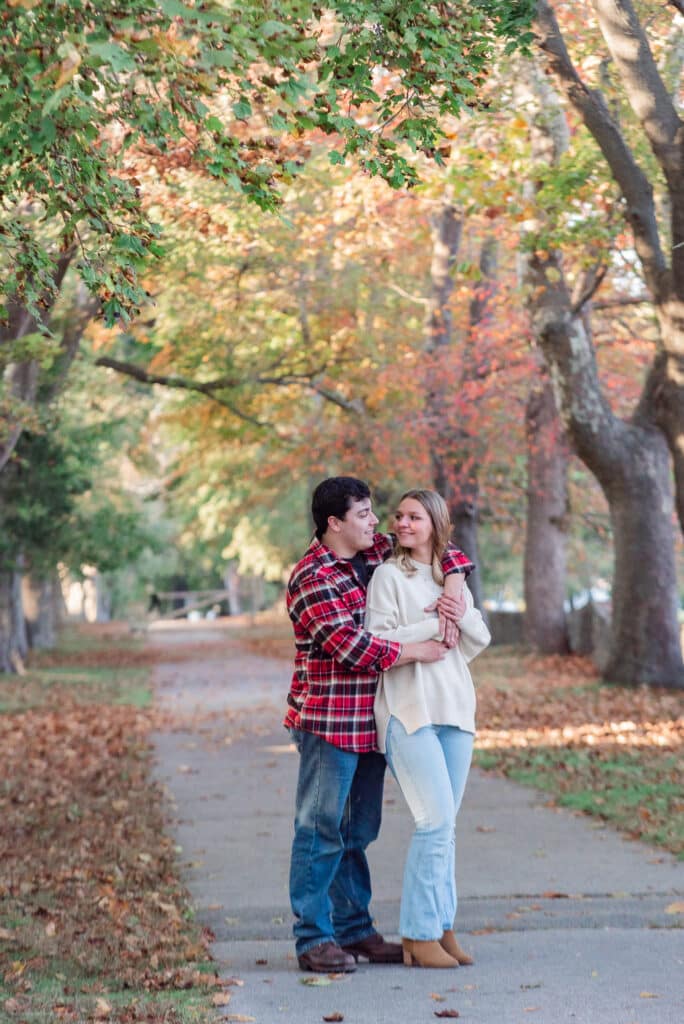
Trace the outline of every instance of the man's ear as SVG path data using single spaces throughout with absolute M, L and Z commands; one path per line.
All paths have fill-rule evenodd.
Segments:
M 340 522 L 338 518 L 333 515 L 329 516 L 327 521 L 328 529 L 334 532 L 340 532 Z

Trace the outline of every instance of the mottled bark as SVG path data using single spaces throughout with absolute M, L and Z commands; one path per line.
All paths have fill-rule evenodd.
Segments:
M 565 597 L 568 497 L 567 490 L 568 449 L 558 415 L 550 381 L 544 378 L 529 394 L 526 409 L 527 473 L 527 506 L 524 569 L 524 585 L 525 607 L 524 625 L 526 641 L 542 653 L 568 653 L 568 636 L 564 605 Z

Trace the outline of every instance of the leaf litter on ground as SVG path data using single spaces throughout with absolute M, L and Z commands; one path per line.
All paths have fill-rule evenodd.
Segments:
M 153 710 L 116 702 L 130 665 L 137 671 L 140 651 L 91 645 L 77 654 L 79 669 L 87 678 L 90 665 L 98 686 L 70 684 L 69 678 L 41 680 L 41 667 L 32 667 L 28 678 L 1 677 L 1 705 L 12 710 L 0 715 L 0 819 L 0 1008 L 24 1021 L 48 1019 L 78 1022 L 86 1018 L 131 1024 L 138 1021 L 169 1024 L 185 1019 L 181 1008 L 193 999 L 210 1006 L 212 993 L 222 986 L 208 953 L 212 934 L 193 922 L 186 892 L 178 878 L 173 841 L 164 832 L 164 797 L 151 778 L 149 733 L 158 723 Z M 118 670 L 102 682 L 103 650 Z M 68 665 L 68 655 L 54 653 L 49 660 Z

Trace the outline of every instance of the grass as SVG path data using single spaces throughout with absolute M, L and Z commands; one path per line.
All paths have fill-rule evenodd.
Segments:
M 684 745 L 684 693 L 669 690 L 602 684 L 591 662 L 579 658 L 541 657 L 515 649 L 494 647 L 472 665 L 478 692 L 478 735 L 474 762 L 484 770 L 493 771 L 550 794 L 554 804 L 598 817 L 633 838 L 638 838 L 684 858 L 684 792 L 681 781 L 682 749 Z

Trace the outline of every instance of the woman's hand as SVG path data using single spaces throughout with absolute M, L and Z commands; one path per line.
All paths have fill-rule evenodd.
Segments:
M 467 607 L 463 589 L 465 581 L 463 574 L 452 574 L 446 577 L 444 585 L 444 591 L 438 599 L 424 610 L 428 612 L 438 611 L 439 632 L 444 638 L 444 644 L 451 649 L 457 645 L 460 633 L 458 629 L 458 624 L 465 613 Z

